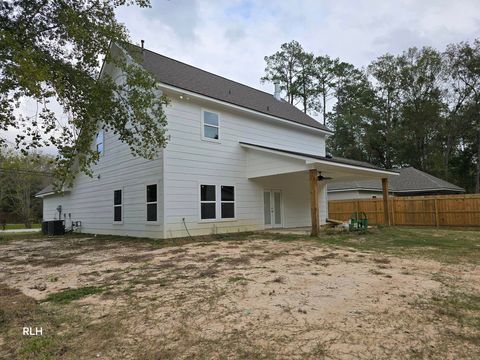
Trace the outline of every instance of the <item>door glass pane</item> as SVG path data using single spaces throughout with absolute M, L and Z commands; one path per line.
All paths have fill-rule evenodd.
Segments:
M 281 193 L 279 192 L 274 192 L 274 211 L 275 223 L 276 225 L 280 225 L 281 223 Z
M 264 216 L 266 226 L 271 224 L 271 218 L 270 207 L 271 209 L 270 202 L 270 192 L 264 192 Z

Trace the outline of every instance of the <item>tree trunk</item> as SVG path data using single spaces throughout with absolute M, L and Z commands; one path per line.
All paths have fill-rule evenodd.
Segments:
M 453 137 L 451 133 L 448 133 L 447 138 L 445 154 L 444 159 L 444 172 L 445 180 L 448 181 L 449 175 L 449 160 L 452 147 L 453 139 Z
M 324 88 L 322 96 L 323 104 L 323 125 L 326 125 L 326 97 L 325 90 Z

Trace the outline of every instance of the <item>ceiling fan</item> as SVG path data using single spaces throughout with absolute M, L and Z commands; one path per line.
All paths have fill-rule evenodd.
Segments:
M 321 174 L 321 173 L 320 171 L 317 177 L 317 180 L 320 181 L 326 180 L 330 180 L 333 178 L 329 177 L 326 177 Z

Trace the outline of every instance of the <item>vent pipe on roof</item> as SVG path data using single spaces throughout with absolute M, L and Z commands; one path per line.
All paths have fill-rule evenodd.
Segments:
M 274 99 L 281 100 L 280 91 L 281 93 L 280 84 L 278 81 L 275 81 L 274 84 L 274 95 L 272 95 L 276 98 Z

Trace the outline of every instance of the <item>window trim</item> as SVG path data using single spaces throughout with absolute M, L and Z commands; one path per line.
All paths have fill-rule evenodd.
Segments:
M 121 188 L 115 188 L 113 191 L 113 204 L 112 206 L 113 212 L 112 216 L 113 224 L 123 224 L 124 220 L 124 187 L 119 187 Z M 119 205 L 115 205 L 115 191 L 121 191 L 121 204 Z M 116 207 L 120 207 L 121 209 L 121 221 L 116 221 L 115 218 L 115 209 Z
M 227 222 L 231 222 L 238 221 L 237 212 L 237 185 L 227 182 L 199 181 L 197 186 L 198 192 L 198 223 L 204 223 Z M 202 205 L 201 196 L 201 185 L 210 185 L 215 186 L 215 197 L 216 201 L 215 212 L 216 217 L 213 219 L 201 219 L 201 203 Z M 225 203 L 234 203 L 234 218 L 221 218 L 221 203 L 222 205 L 221 196 L 221 186 L 230 186 L 234 188 L 234 201 L 222 201 Z M 203 203 L 213 203 L 213 201 L 203 201 Z
M 216 143 L 221 143 L 221 116 L 219 112 L 218 111 L 214 111 L 206 108 L 202 108 L 201 111 L 201 138 L 202 140 Z M 218 118 L 218 126 L 207 124 L 205 124 L 205 112 L 216 114 Z M 205 126 L 213 127 L 218 129 L 218 139 L 215 139 L 208 137 L 205 136 Z
M 158 182 L 147 182 L 145 183 L 144 184 L 144 194 L 145 212 L 144 216 L 145 224 L 148 225 L 157 225 L 160 223 L 159 218 L 159 192 L 160 186 Z M 152 185 L 156 185 L 157 189 L 157 198 L 155 202 L 147 202 L 147 186 L 151 186 Z M 148 221 L 147 218 L 148 218 L 147 209 L 149 204 L 156 204 L 157 206 L 157 220 L 153 221 Z

